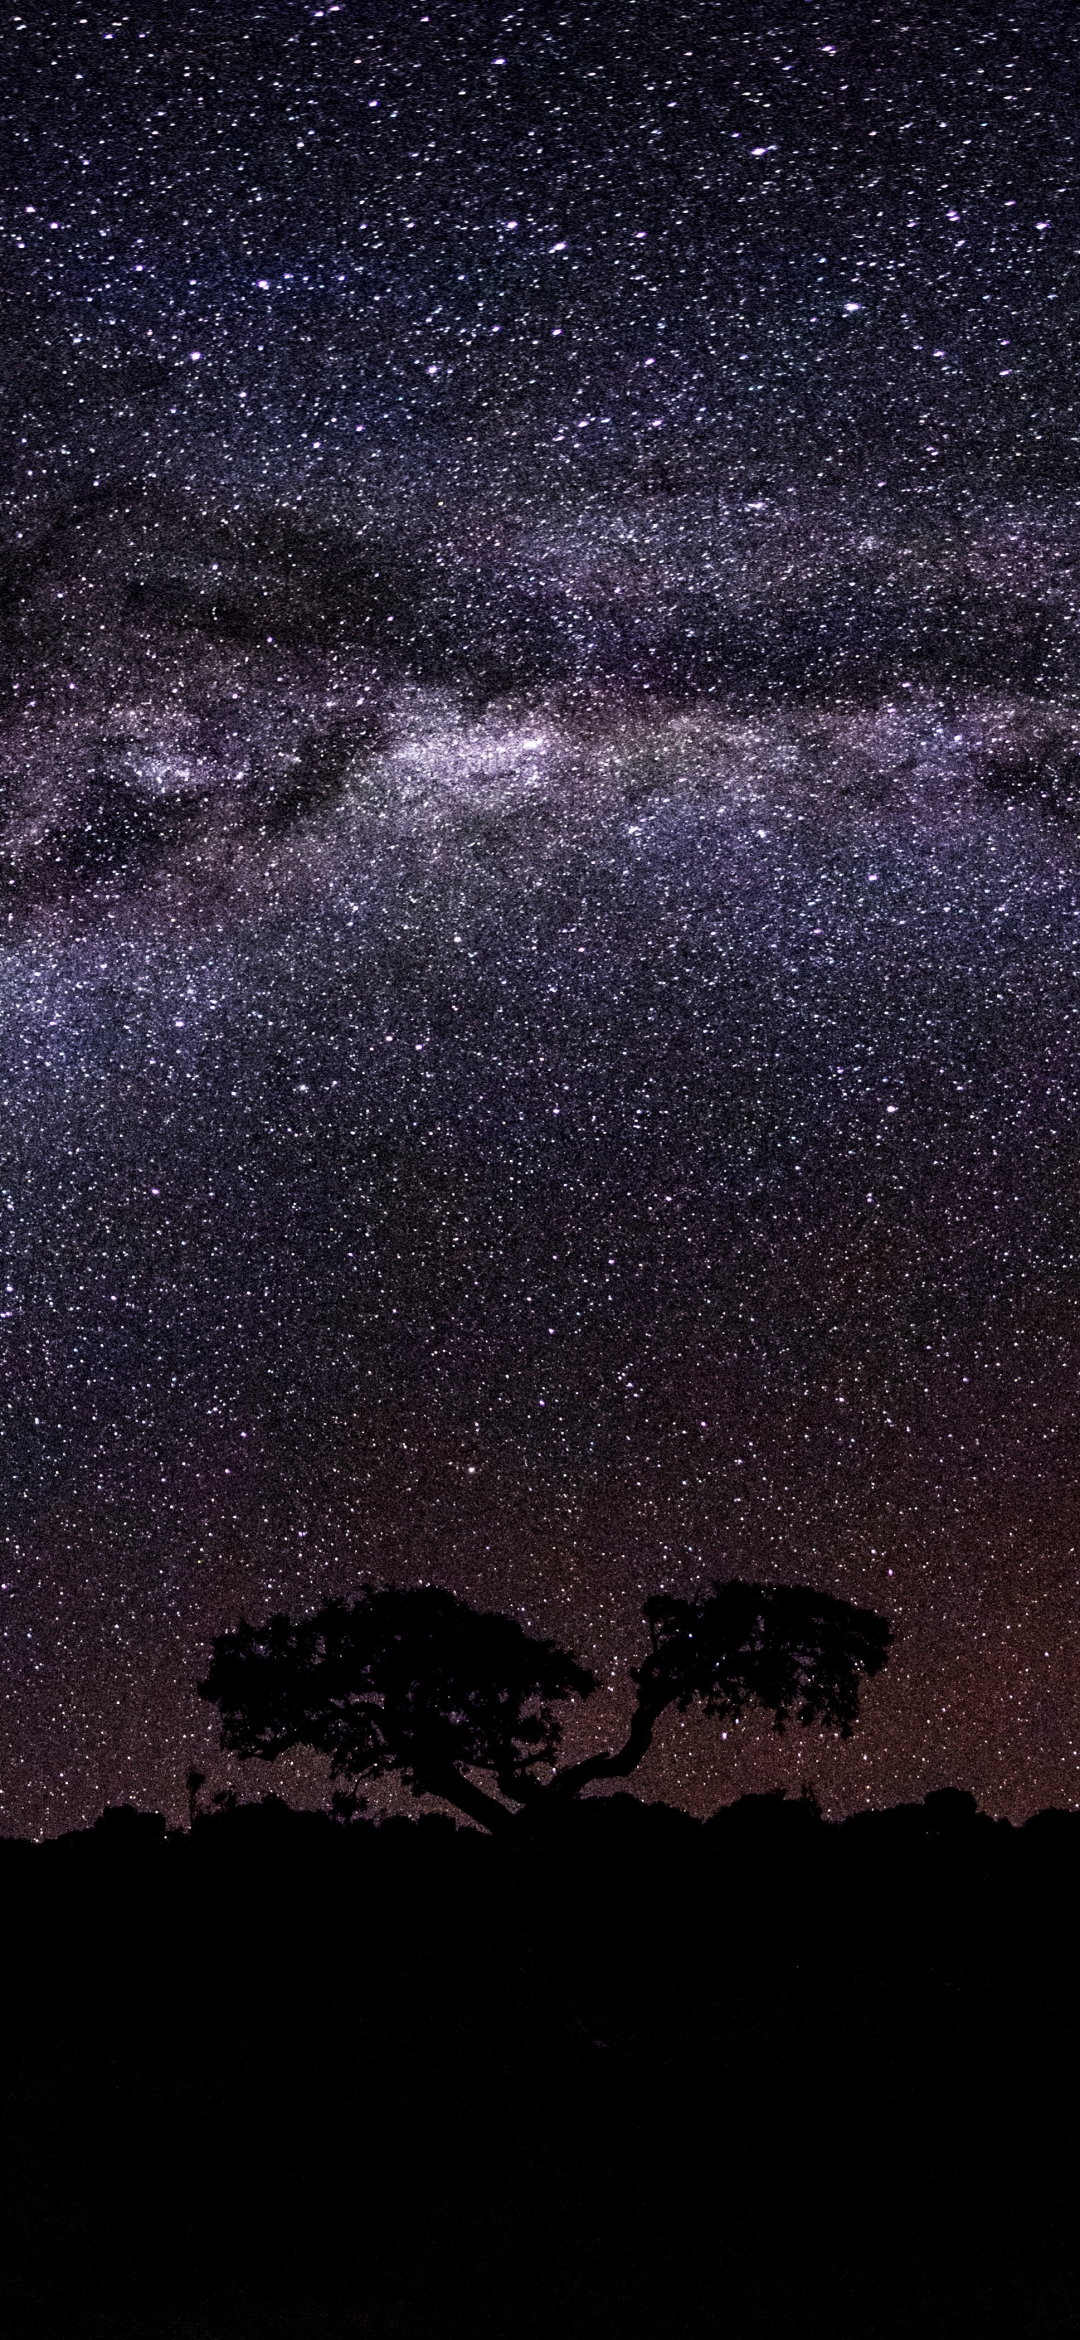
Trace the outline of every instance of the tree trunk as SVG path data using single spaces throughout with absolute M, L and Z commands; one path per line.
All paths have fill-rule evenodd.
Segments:
M 416 1787 L 424 1793 L 431 1794 L 453 1805 L 468 1817 L 495 1835 L 514 1825 L 517 1814 L 448 1765 L 444 1770 L 428 1772 L 416 1778 Z
M 594 1779 L 627 1777 L 636 1769 L 651 1745 L 655 1723 L 662 1710 L 640 1704 L 632 1719 L 628 1736 L 622 1748 L 613 1754 L 602 1753 L 591 1756 L 555 1774 L 544 1794 L 560 1801 L 575 1796 Z

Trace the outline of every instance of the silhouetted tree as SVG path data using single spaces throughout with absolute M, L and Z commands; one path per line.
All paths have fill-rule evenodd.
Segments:
M 296 1626 L 283 1616 L 218 1637 L 203 1694 L 223 1712 L 222 1744 L 243 1756 L 271 1757 L 301 1743 L 330 1754 L 333 1773 L 359 1779 L 397 1770 L 417 1794 L 437 1794 L 489 1828 L 507 1820 L 507 1808 L 466 1776 L 474 1770 L 491 1774 L 503 1796 L 521 1805 L 537 1790 L 536 1767 L 552 1765 L 560 1737 L 552 1701 L 593 1693 L 595 1676 L 552 1642 L 532 1637 L 510 1618 L 476 1611 L 443 1589 L 366 1591 L 352 1606 L 338 1600 Z
M 595 1674 L 552 1641 L 535 1637 L 506 1616 L 479 1611 L 439 1588 L 365 1590 L 352 1605 L 338 1600 L 296 1625 L 283 1615 L 218 1636 L 201 1694 L 221 1709 L 221 1745 L 243 1757 L 272 1758 L 300 1743 L 330 1755 L 333 1775 L 356 1779 L 396 1771 L 416 1795 L 434 1794 L 491 1830 L 507 1826 L 516 1810 L 549 1809 L 599 1779 L 625 1779 L 643 1760 L 662 1712 L 699 1700 L 709 1716 L 736 1718 L 753 1703 L 771 1712 L 778 1731 L 791 1719 L 849 1735 L 857 1718 L 860 1675 L 875 1675 L 885 1663 L 892 1633 L 884 1617 L 805 1587 L 770 1587 L 735 1581 L 719 1584 L 699 1602 L 655 1596 L 644 1605 L 652 1647 L 633 1673 L 637 1702 L 623 1747 L 558 1768 L 561 1726 L 554 1704 L 595 1691 Z M 486 1773 L 504 1801 L 474 1779 Z

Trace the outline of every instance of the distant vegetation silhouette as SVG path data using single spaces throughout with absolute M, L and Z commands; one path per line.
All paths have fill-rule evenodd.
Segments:
M 366 1589 L 354 1603 L 334 1601 L 298 1624 L 283 1615 L 218 1636 L 201 1694 L 221 1710 L 221 1746 L 244 1757 L 273 1758 L 300 1744 L 330 1755 L 333 1775 L 357 1779 L 397 1773 L 414 1794 L 439 1797 L 491 1832 L 503 1831 L 522 1813 L 553 1812 L 595 1781 L 627 1779 L 648 1752 L 659 1717 L 672 1705 L 684 1712 L 695 1699 L 715 1719 L 738 1719 L 751 1704 L 770 1712 L 779 1731 L 792 1719 L 849 1735 L 857 1719 L 860 1677 L 876 1675 L 886 1661 L 892 1629 L 880 1614 L 803 1586 L 770 1587 L 734 1579 L 697 1601 L 655 1596 L 644 1604 L 652 1647 L 632 1673 L 637 1698 L 624 1744 L 560 1767 L 560 1701 L 591 1696 L 598 1684 L 594 1672 L 554 1642 L 531 1635 L 511 1618 L 478 1610 L 439 1587 Z

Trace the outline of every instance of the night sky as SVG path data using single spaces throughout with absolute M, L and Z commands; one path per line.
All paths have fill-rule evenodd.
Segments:
M 187 1766 L 309 1800 L 325 1792 L 313 1764 L 229 1770 L 195 1690 L 214 1632 L 378 1581 L 436 1581 L 567 1642 L 606 1676 L 585 1736 L 615 1728 L 645 1594 L 736 1574 L 809 1582 L 888 1612 L 898 1641 L 850 1747 L 670 1718 L 637 1785 L 703 1812 L 743 1791 L 809 1778 L 832 1813 L 962 1785 L 998 1814 L 1080 1803 L 1080 1076 L 1080 421 L 1075 390 L 1077 32 L 1072 10 L 635 7 L 171 6 L 7 12 L 0 39 L 4 204 L 0 237 L 0 1095 L 1 1341 L 0 1830 L 54 1833 L 126 1798 L 181 1817 Z

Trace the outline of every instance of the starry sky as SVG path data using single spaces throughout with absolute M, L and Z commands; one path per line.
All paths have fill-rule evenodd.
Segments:
M 808 1779 L 833 1813 L 962 1785 L 996 1813 L 1080 1803 L 1080 1504 L 1077 1497 L 1080 837 L 1080 424 L 1075 393 L 1077 32 L 1072 12 L 668 5 L 589 8 L 153 5 L 124 12 L 8 6 L 0 35 L 0 530 L 0 1471 L 0 1830 L 51 1834 L 125 1798 L 182 1816 L 186 1768 L 318 1801 L 324 1784 L 304 1759 L 231 1775 L 194 1689 L 215 1631 L 375 1582 L 435 1580 L 569 1644 L 605 1677 L 581 1741 L 619 1722 L 645 1594 L 735 1573 L 810 1582 L 889 1612 L 897 1647 L 850 1747 L 669 1718 L 638 1784 L 704 1813 L 736 1793 Z

